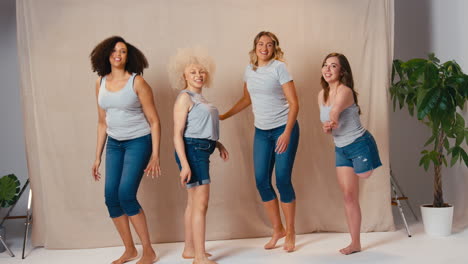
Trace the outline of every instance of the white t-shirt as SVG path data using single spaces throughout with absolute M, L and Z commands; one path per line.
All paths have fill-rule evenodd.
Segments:
M 256 71 L 252 70 L 252 65 L 247 65 L 244 75 L 244 81 L 250 94 L 255 121 L 255 127 L 263 130 L 267 130 L 279 127 L 286 124 L 287 122 L 289 110 L 289 105 L 282 88 L 282 85 L 292 80 L 292 78 L 288 72 L 285 63 L 277 60 L 271 60 L 267 65 L 258 67 Z

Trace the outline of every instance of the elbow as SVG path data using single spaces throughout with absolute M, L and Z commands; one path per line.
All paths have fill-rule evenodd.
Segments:
M 160 132 L 160 124 L 159 120 L 154 120 L 148 123 L 150 123 L 151 130 L 155 131 L 153 130 L 155 130 L 159 132 Z
M 290 111 L 296 114 L 298 114 L 299 110 L 299 106 L 298 102 L 293 102 L 289 103 L 289 105 Z
M 339 113 L 336 111 L 333 110 L 333 108 L 330 112 L 330 120 L 336 122 L 338 122 Z

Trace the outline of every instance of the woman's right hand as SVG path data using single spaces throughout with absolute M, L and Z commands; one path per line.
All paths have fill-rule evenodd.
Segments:
M 322 128 L 324 132 L 324 133 L 331 134 L 332 128 L 332 123 L 331 121 L 327 121 L 323 123 L 322 124 Z
M 182 187 L 185 187 L 185 183 L 186 184 L 190 181 L 191 177 L 191 171 L 189 167 L 185 167 L 183 165 L 180 174 L 180 180 Z
M 221 120 L 221 121 L 226 119 L 226 115 L 224 114 L 220 115 L 219 116 L 219 120 Z
M 101 179 L 101 175 L 99 171 L 99 169 L 101 161 L 97 159 L 96 159 L 92 167 L 92 175 L 95 181 L 99 181 Z

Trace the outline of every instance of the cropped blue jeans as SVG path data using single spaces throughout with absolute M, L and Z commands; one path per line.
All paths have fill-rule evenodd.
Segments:
M 296 122 L 291 133 L 289 144 L 285 152 L 280 154 L 275 152 L 276 144 L 278 139 L 284 132 L 286 125 L 267 130 L 255 128 L 254 147 L 253 153 L 254 159 L 254 168 L 255 172 L 256 186 L 263 202 L 271 201 L 277 197 L 272 185 L 272 176 L 273 168 L 275 168 L 276 181 L 276 185 L 279 192 L 281 202 L 285 203 L 289 203 L 295 200 L 295 192 L 291 181 L 292 171 L 299 140 L 299 124 Z
M 124 215 L 133 216 L 140 212 L 141 207 L 136 198 L 137 191 L 145 169 L 149 161 L 152 151 L 152 145 L 151 134 L 129 140 L 118 140 L 108 137 L 106 151 L 106 164 L 105 187 L 105 202 L 111 218 L 115 218 Z

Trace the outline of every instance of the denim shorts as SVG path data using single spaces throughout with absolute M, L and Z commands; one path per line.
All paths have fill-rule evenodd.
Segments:
M 379 155 L 376 143 L 372 135 L 367 131 L 361 136 L 350 144 L 343 147 L 335 147 L 336 161 L 336 167 L 353 167 L 356 174 L 357 173 L 364 173 L 376 169 L 382 165 Z
M 210 183 L 209 166 L 210 161 L 209 158 L 214 151 L 216 147 L 216 141 L 206 139 L 190 138 L 184 137 L 184 143 L 186 156 L 191 170 L 191 177 L 190 181 L 186 185 L 187 189 L 201 185 Z M 181 164 L 176 151 L 175 153 L 175 158 L 180 170 L 181 170 Z

